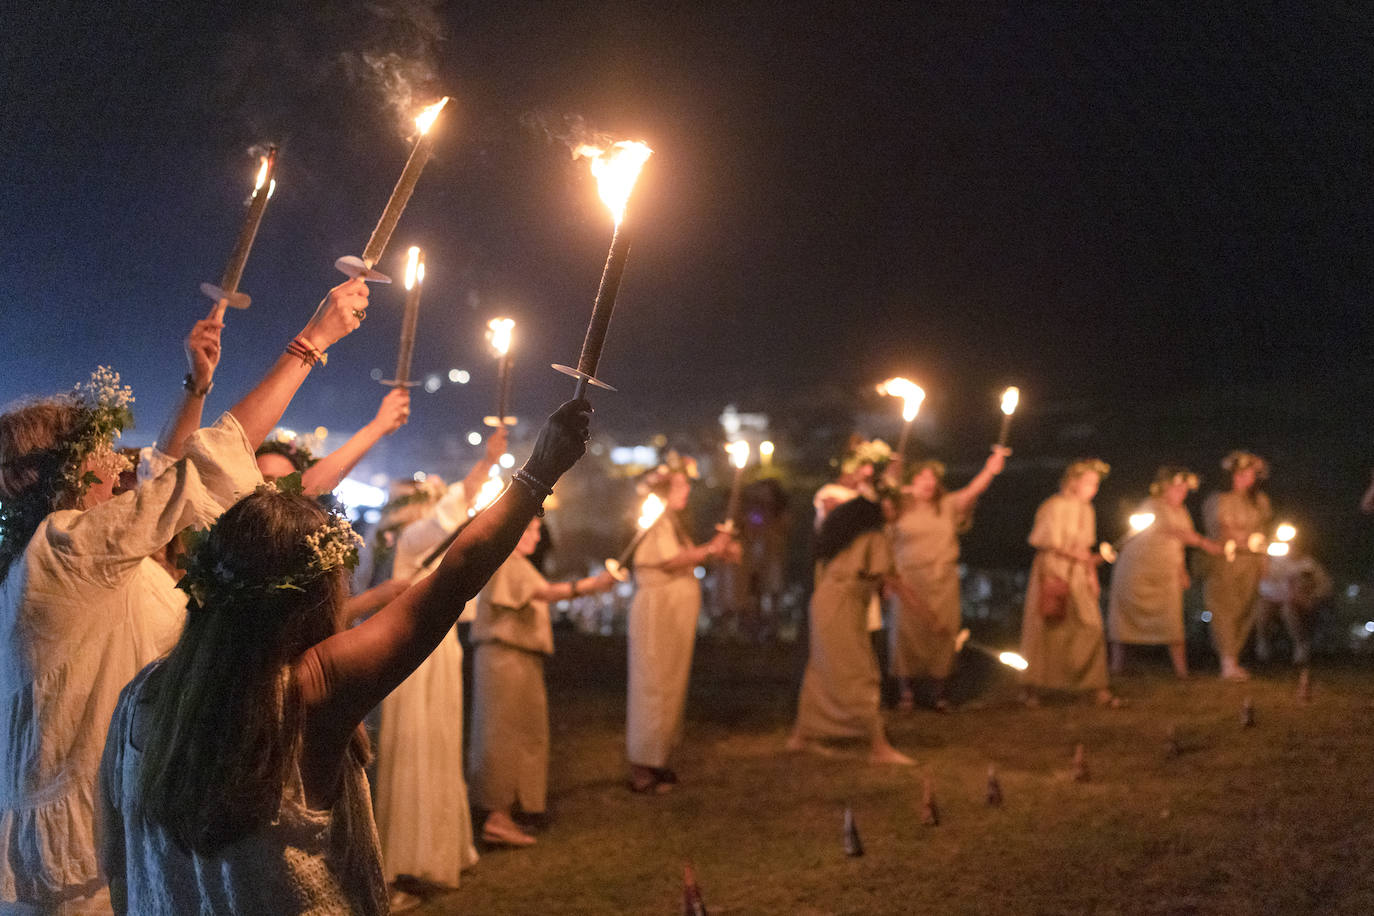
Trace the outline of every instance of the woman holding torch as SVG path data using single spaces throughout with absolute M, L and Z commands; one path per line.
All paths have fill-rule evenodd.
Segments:
M 1249 548 L 1251 537 L 1261 534 L 1273 514 L 1268 496 L 1257 488 L 1258 483 L 1269 475 L 1267 462 L 1259 456 L 1245 451 L 1234 451 L 1220 465 L 1230 475 L 1231 490 L 1211 494 L 1204 504 L 1204 522 L 1209 537 L 1220 544 L 1233 543 L 1237 549 L 1227 551 L 1226 558 L 1210 562 L 1204 585 L 1204 603 L 1211 616 L 1210 624 L 1213 643 L 1220 658 L 1221 678 L 1229 680 L 1248 680 L 1249 674 L 1238 662 L 1254 623 L 1254 607 L 1266 563 L 1265 554 Z
M 539 543 L 542 530 L 539 518 L 531 520 L 512 555 L 503 563 L 479 595 L 470 638 L 474 645 L 473 716 L 468 774 L 476 809 L 488 812 L 481 833 L 484 843 L 525 847 L 536 842 L 512 817 L 517 806 L 524 815 L 539 815 L 545 812 L 549 747 L 549 725 L 543 660 L 555 651 L 549 603 L 607 591 L 617 582 L 610 572 L 566 582 L 549 583 L 529 559 Z
M 1030 707 L 1039 706 L 1038 690 L 1047 689 L 1095 692 L 1098 704 L 1115 708 L 1124 704 L 1109 689 L 1097 567 L 1101 559 L 1096 550 L 1095 513 L 1091 502 L 1110 466 L 1097 459 L 1083 459 L 1070 464 L 1062 477 L 1059 493 L 1045 500 L 1038 509 L 1028 543 L 1037 550 L 1030 574 L 1022 623 L 1021 652 L 1029 665 L 1023 676 L 1023 701 Z
M 665 793 L 677 784 L 677 775 L 667 766 L 673 751 L 679 743 L 701 599 L 694 568 L 713 559 L 730 558 L 734 541 L 728 532 L 720 531 L 704 545 L 694 545 L 679 515 L 687 506 L 692 480 L 696 475 L 695 462 L 670 452 L 665 463 L 647 473 L 640 487 L 666 501 L 667 510 L 645 534 L 632 555 L 637 587 L 629 613 L 628 634 L 627 748 L 630 789 L 640 793 Z
M 1126 645 L 1167 645 L 1175 673 L 1180 679 L 1188 676 L 1184 638 L 1183 593 L 1190 585 L 1185 559 L 1185 547 L 1195 547 L 1212 554 L 1220 553 L 1220 546 L 1198 534 L 1185 503 L 1188 493 L 1197 488 L 1198 476 L 1183 467 L 1168 465 L 1160 467 L 1150 488 L 1150 496 L 1133 517 L 1153 518 L 1149 524 L 1123 544 L 1113 571 L 1109 597 L 1108 630 L 1111 647 L 1111 674 L 1121 674 L 1124 664 Z
M 38 400 L 0 413 L 0 697 L 0 747 L 6 749 L 0 798 L 0 910 L 24 912 L 103 912 L 111 906 L 94 844 L 97 768 L 119 691 L 143 667 L 174 644 L 185 617 L 185 602 L 153 558 L 182 529 L 206 525 L 261 481 L 251 453 L 274 426 L 322 351 L 358 327 L 368 292 L 360 280 L 335 287 L 254 390 L 215 423 L 177 444 L 186 455 L 136 490 L 113 495 L 121 464 L 111 446 L 130 418 L 131 392 L 106 368 L 75 394 Z
M 897 517 L 889 528 L 898 572 L 918 606 L 901 599 L 897 604 L 890 636 L 889 666 L 900 687 L 899 708 L 911 709 L 914 703 L 914 684 L 919 677 L 933 680 L 933 707 L 941 713 L 950 709 L 945 689 L 956 657 L 955 637 L 961 622 L 960 586 L 958 576 L 959 534 L 969 529 L 975 502 L 1002 470 L 1010 449 L 995 445 L 979 473 L 963 488 L 947 492 L 944 487 L 945 465 L 931 459 L 915 466 L 910 483 L 903 489 Z

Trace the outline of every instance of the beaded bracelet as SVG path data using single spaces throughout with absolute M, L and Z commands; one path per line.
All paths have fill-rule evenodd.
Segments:
M 298 336 L 289 341 L 285 352 L 300 359 L 307 368 L 312 368 L 317 363 L 321 365 L 327 365 L 327 355 L 302 337 Z
M 528 472 L 522 468 L 513 473 L 512 480 L 518 482 L 528 490 L 533 498 L 539 503 L 536 513 L 536 517 L 545 517 L 543 502 L 552 492 L 552 488 L 544 484 Z

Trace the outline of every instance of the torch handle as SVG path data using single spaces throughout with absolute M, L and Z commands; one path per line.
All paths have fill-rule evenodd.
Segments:
M 637 548 L 648 534 L 658 522 L 658 518 L 648 527 L 640 530 L 617 558 L 617 562 L 623 567 L 628 567 Z
M 1011 414 L 1003 414 L 998 439 L 996 444 L 1000 447 L 1006 447 L 1008 442 L 1011 419 Z
M 896 451 L 896 456 L 898 460 L 904 460 L 912 424 L 910 421 L 905 421 L 900 434 Z
M 501 355 L 498 372 L 498 390 L 497 417 L 498 426 L 505 426 L 505 418 L 507 414 L 510 377 L 510 357 L 508 353 Z
M 577 366 L 577 370 L 585 375 L 595 377 L 612 316 L 616 297 L 625 269 L 629 247 L 629 237 L 620 224 L 616 226 L 612 241 Z M 585 382 L 579 381 L 579 388 L 585 389 Z
M 395 380 L 398 387 L 405 387 L 410 381 L 410 374 L 412 363 L 414 341 L 418 323 L 418 309 L 422 283 L 417 277 L 407 293 L 403 322 L 399 344 Z
M 271 146 L 266 156 L 267 162 L 262 183 L 254 191 L 234 247 L 226 264 L 220 283 L 221 290 L 227 294 L 236 293 L 239 284 L 266 206 L 271 187 L 278 147 Z
M 369 268 L 380 260 L 432 152 L 433 132 L 428 132 L 419 137 L 393 190 L 386 206 L 363 252 L 362 259 Z

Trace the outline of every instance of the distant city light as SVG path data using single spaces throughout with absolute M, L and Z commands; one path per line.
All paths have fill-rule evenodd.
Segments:
M 1201 620 L 1204 622 L 1210 622 L 1212 619 L 1212 615 L 1210 611 L 1203 611 L 1201 615 Z
M 704 579 L 706 575 L 706 571 L 705 567 L 698 566 L 694 568 L 694 576 L 699 580 Z
M 656 448 L 649 446 L 618 446 L 611 449 L 610 459 L 613 464 L 620 465 L 636 465 L 644 467 L 656 466 L 659 459 L 659 453 Z
M 469 372 L 465 370 L 455 369 L 449 372 L 450 380 L 459 384 L 467 384 L 471 377 Z
M 387 494 L 384 489 L 366 484 L 351 478 L 344 478 L 333 492 L 338 501 L 348 509 L 380 508 L 387 500 Z
M 380 509 L 372 508 L 367 508 L 363 514 L 363 520 L 370 524 L 375 524 L 379 522 L 381 518 L 381 513 Z
M 431 374 L 425 379 L 424 388 L 427 393 L 434 393 L 438 391 L 442 383 L 439 375 L 435 374 Z
M 479 432 L 473 431 L 467 435 L 467 442 L 472 446 L 480 445 L 483 440 L 482 436 Z
M 1374 621 L 1367 621 L 1364 626 L 1365 630 L 1370 633 L 1374 633 Z
M 373 368 L 370 373 L 370 378 L 374 381 L 380 381 L 383 376 L 383 371 L 379 368 Z
M 509 453 L 503 453 L 498 460 L 500 467 L 509 469 L 509 468 L 513 467 L 514 461 L 513 455 Z
M 314 431 L 315 437 L 320 440 L 325 440 L 328 436 L 328 431 L 326 427 L 321 425 L 316 427 Z
M 426 472 L 420 471 L 416 471 L 412 476 L 413 482 L 423 482 L 427 477 Z

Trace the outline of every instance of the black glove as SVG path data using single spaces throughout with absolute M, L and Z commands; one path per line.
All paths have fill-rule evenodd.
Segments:
M 587 400 L 579 399 L 564 403 L 550 417 L 540 432 L 532 453 L 524 466 L 524 470 L 541 482 L 551 487 L 558 479 L 580 459 L 585 452 L 590 433 L 589 425 L 592 408 Z

